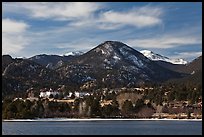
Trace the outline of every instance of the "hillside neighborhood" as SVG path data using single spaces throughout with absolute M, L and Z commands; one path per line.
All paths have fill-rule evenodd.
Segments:
M 26 112 L 25 116 L 21 114 L 21 116 L 15 115 L 23 110 L 15 110 L 18 112 L 12 112 L 13 114 L 12 116 L 9 111 L 15 111 L 13 110 L 4 110 L 2 117 L 8 119 L 16 117 L 20 118 L 53 117 L 88 118 L 92 117 L 111 118 L 155 118 L 159 119 L 163 118 L 172 119 L 202 119 L 202 97 L 199 97 L 198 101 L 193 103 L 187 100 L 180 100 L 178 101 L 175 99 L 171 101 L 167 101 L 169 92 L 164 92 L 163 99 L 162 103 L 156 99 L 152 99 L 147 93 L 150 92 L 154 92 L 154 87 L 126 88 L 120 88 L 112 89 L 104 88 L 99 91 L 88 92 L 81 92 L 77 91 L 73 92 L 63 92 L 64 85 L 62 88 L 55 89 L 49 88 L 43 88 L 38 91 L 39 94 L 35 95 L 36 90 L 32 88 L 28 89 L 26 98 L 16 98 L 11 101 L 11 104 L 19 106 L 20 104 L 24 106 L 30 105 L 30 108 Z M 163 90 L 164 90 L 164 87 L 159 87 Z M 34 112 L 39 115 L 34 115 Z

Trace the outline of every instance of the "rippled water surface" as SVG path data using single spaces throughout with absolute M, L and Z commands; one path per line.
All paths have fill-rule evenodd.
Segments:
M 51 121 L 47 122 L 43 121 L 19 122 L 2 122 L 2 134 L 5 135 L 202 135 L 202 121 L 146 121 L 124 121 L 120 120 L 122 121 Z

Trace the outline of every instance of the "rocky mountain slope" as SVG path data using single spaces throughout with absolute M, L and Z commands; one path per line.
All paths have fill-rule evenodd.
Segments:
M 28 59 L 35 62 L 41 65 L 46 67 L 47 68 L 51 69 L 55 69 L 64 65 L 65 63 L 74 58 L 74 56 L 72 55 L 64 56 L 52 55 L 40 54 L 42 55 L 37 55 L 30 58 Z
M 198 71 L 202 70 L 202 56 L 199 57 L 190 62 L 186 64 L 173 64 L 168 62 L 162 61 L 156 61 L 157 64 L 170 70 L 182 73 L 191 74 L 193 74 Z
M 45 68 L 45 67 L 41 65 L 27 59 L 12 59 L 13 61 L 8 64 L 2 72 L 2 95 L 4 95 L 8 94 L 8 92 L 12 93 L 25 92 L 28 88 L 35 87 L 40 88 L 48 86 L 54 86 L 59 84 L 60 82 L 60 78 L 58 73 L 53 70 Z M 3 64 L 6 64 L 7 60 L 2 60 Z
M 89 51 L 81 55 L 73 56 L 44 55 L 37 55 L 28 59 L 13 59 L 10 55 L 2 56 L 2 68 L 3 90 L 2 95 L 12 91 L 12 93 L 16 91 L 22 92 L 32 87 L 40 88 L 45 87 L 57 87 L 58 85 L 62 85 L 79 90 L 81 86 L 88 85 L 93 85 L 97 88 L 101 88 L 106 87 L 110 88 L 125 87 L 137 87 L 144 84 L 149 83 L 161 83 L 171 79 L 182 78 L 192 74 L 193 77 L 195 72 L 197 77 L 197 70 L 202 73 L 202 56 L 190 63 L 184 65 L 182 64 L 178 64 L 184 66 L 183 70 L 179 68 L 177 72 L 173 69 L 166 68 L 160 64 L 156 61 L 151 60 L 138 51 L 121 42 L 115 41 L 106 41 L 102 43 Z M 175 64 L 169 63 L 171 65 L 179 65 Z
M 84 54 L 73 59 L 69 64 L 65 65 L 57 70 L 61 75 L 73 80 L 76 82 L 82 83 L 91 80 L 95 80 L 99 81 L 103 83 L 108 83 L 112 85 L 124 86 L 142 84 L 146 82 L 159 82 L 167 80 L 171 78 L 180 77 L 182 76 L 179 73 L 173 72 L 158 65 L 149 59 L 139 52 L 123 43 L 115 41 L 106 41 L 93 49 Z

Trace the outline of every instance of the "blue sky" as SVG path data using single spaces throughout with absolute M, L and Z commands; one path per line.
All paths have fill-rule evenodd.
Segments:
M 13 57 L 30 57 L 39 54 L 51 54 L 62 55 L 65 53 L 73 51 L 81 51 L 86 52 L 103 42 L 109 40 L 113 40 L 120 41 L 130 46 L 139 51 L 142 50 L 147 49 L 159 54 L 172 58 L 182 58 L 188 61 L 194 59 L 202 54 L 202 2 L 118 2 L 75 2 L 77 3 L 70 2 L 62 3 L 58 2 L 52 3 L 40 2 L 27 2 L 10 3 L 3 2 L 2 27 L 2 54 L 9 54 Z

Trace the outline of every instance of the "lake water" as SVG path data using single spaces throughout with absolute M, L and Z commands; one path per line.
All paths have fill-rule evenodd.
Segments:
M 172 121 L 164 120 L 166 121 L 161 120 L 151 121 L 146 120 L 144 121 L 130 120 L 126 121 L 122 120 L 115 121 L 109 120 L 105 120 L 103 121 L 48 121 L 50 122 L 43 121 L 39 121 L 13 122 L 15 121 L 9 122 L 2 122 L 2 134 L 5 135 L 202 135 L 202 121 Z

